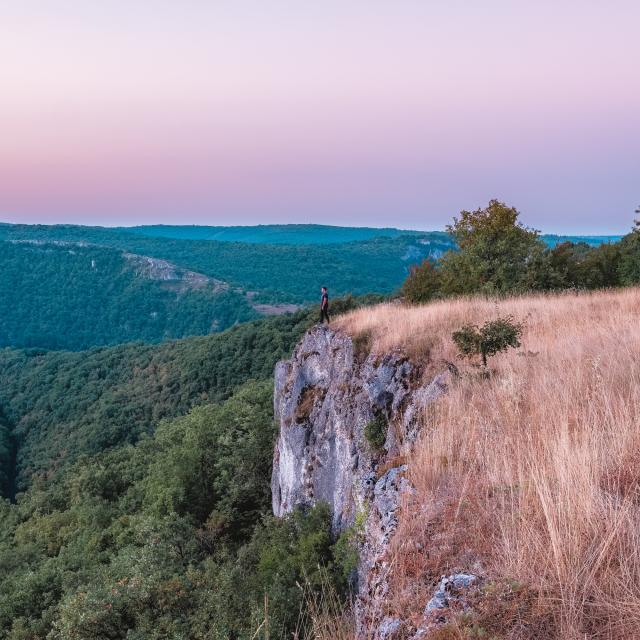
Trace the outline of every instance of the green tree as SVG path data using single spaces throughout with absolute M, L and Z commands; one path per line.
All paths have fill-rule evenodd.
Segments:
M 459 251 L 449 251 L 442 257 L 440 268 L 443 294 L 460 294 L 483 293 L 496 294 L 523 291 L 536 286 L 531 277 L 530 265 L 539 264 L 546 248 L 537 231 L 527 228 L 518 222 L 519 211 L 497 200 L 491 200 L 487 207 L 473 211 L 463 211 L 448 228 L 459 247 Z
M 640 220 L 636 220 L 634 227 L 630 233 L 623 237 L 620 243 L 620 257 L 618 269 L 620 284 L 628 286 L 636 284 L 640 282 Z M 635 212 L 640 213 L 640 209 Z
M 594 248 L 583 242 L 579 243 L 564 242 L 549 250 L 548 256 L 550 271 L 556 276 L 552 286 L 546 288 L 564 288 L 573 287 L 589 289 L 612 287 L 619 285 L 619 264 L 621 255 L 619 245 L 606 243 Z
M 421 264 L 412 266 L 410 272 L 401 289 L 401 295 L 408 301 L 414 303 L 422 303 L 430 301 L 438 295 L 440 291 L 441 281 L 441 276 L 431 260 L 424 260 Z
M 487 358 L 507 349 L 519 347 L 523 327 L 521 323 L 515 322 L 512 316 L 487 322 L 480 327 L 476 325 L 468 324 L 453 333 L 452 338 L 459 350 L 462 357 L 472 357 L 477 355 L 481 356 L 483 366 L 486 368 Z

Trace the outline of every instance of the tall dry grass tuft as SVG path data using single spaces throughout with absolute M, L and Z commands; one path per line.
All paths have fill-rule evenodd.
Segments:
M 303 592 L 304 597 L 298 625 L 299 630 L 293 635 L 297 638 L 302 637 L 310 638 L 314 640 L 353 640 L 354 635 L 353 631 L 354 627 L 353 613 L 349 606 L 345 604 L 343 597 L 337 593 L 328 575 L 323 574 L 320 589 L 313 589 L 307 581 L 304 585 L 299 585 Z
M 486 380 L 468 365 L 446 395 L 425 412 L 423 436 L 410 460 L 411 480 L 418 491 L 402 514 L 394 550 L 391 606 L 419 617 L 434 580 L 454 570 L 481 570 L 497 585 L 492 607 L 478 602 L 482 627 L 502 638 L 640 638 L 640 289 L 619 291 L 525 297 L 497 301 L 474 299 L 441 302 L 411 309 L 389 304 L 354 312 L 340 319 L 341 328 L 352 333 L 369 332 L 374 351 L 402 348 L 436 368 L 457 355 L 449 335 L 462 324 L 510 314 L 526 323 L 521 348 L 495 357 L 490 364 L 493 374 Z M 507 600 L 511 603 L 508 615 L 503 609 Z

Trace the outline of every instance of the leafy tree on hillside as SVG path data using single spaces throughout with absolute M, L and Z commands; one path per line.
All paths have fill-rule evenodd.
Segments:
M 272 382 L 266 381 L 259 383 L 251 383 L 241 388 L 224 404 L 197 407 L 180 419 L 163 423 L 156 432 L 156 440 L 165 451 L 159 453 L 150 469 L 145 490 L 145 503 L 158 514 L 169 513 L 188 514 L 217 536 L 224 535 L 237 539 L 240 531 L 244 530 L 248 523 L 255 522 L 270 499 L 269 483 L 264 480 L 270 476 L 273 446 L 276 436 L 275 423 L 272 417 Z
M 537 232 L 518 223 L 518 210 L 496 200 L 491 200 L 487 207 L 473 211 L 463 211 L 448 228 L 459 248 L 458 252 L 449 251 L 441 260 L 440 271 L 442 279 L 443 294 L 498 293 L 522 291 L 532 287 L 530 265 L 540 261 L 546 247 Z
M 408 301 L 414 303 L 423 303 L 433 299 L 439 294 L 441 283 L 441 278 L 439 272 L 431 260 L 425 260 L 419 265 L 415 265 L 411 267 L 410 272 L 401 289 L 401 295 Z
M 640 220 L 636 220 L 634 227 L 630 233 L 623 237 L 620 243 L 620 251 L 619 274 L 621 285 L 631 285 L 640 283 Z

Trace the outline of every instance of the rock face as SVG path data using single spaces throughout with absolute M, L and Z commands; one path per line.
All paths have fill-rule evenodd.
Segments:
M 402 493 L 413 490 L 405 477 L 406 467 L 400 460 L 395 467 L 391 461 L 409 448 L 417 435 L 420 409 L 440 396 L 446 390 L 446 374 L 438 376 L 427 385 L 422 385 L 420 369 L 400 353 L 362 356 L 356 353 L 351 338 L 319 325 L 308 332 L 299 344 L 290 360 L 279 363 L 276 368 L 274 406 L 280 430 L 275 449 L 272 482 L 273 510 L 276 516 L 283 516 L 298 505 L 311 505 L 322 501 L 328 503 L 333 513 L 332 527 L 335 535 L 353 525 L 359 513 L 365 524 L 361 543 L 356 610 L 357 633 L 360 637 L 391 638 L 400 626 L 398 621 L 384 617 L 382 604 L 388 588 L 386 581 L 386 557 L 390 540 L 397 525 Z M 382 450 L 374 450 L 365 437 L 365 428 L 373 420 L 388 425 Z M 384 460 L 390 467 L 380 477 L 376 470 Z
M 278 516 L 284 515 L 296 506 L 324 501 L 332 508 L 334 533 L 338 533 L 353 524 L 358 509 L 364 506 L 363 500 L 371 494 L 375 483 L 374 464 L 378 456 L 367 443 L 364 434 L 365 425 L 380 415 L 391 422 L 410 392 L 410 384 L 414 368 L 406 358 L 393 354 L 377 359 L 370 356 L 362 362 L 358 361 L 350 338 L 323 327 L 316 327 L 307 333 L 296 349 L 291 360 L 278 363 L 275 376 L 275 416 L 281 428 L 275 451 L 272 481 L 273 511 Z M 387 435 L 387 441 L 393 428 L 391 423 Z
M 123 256 L 134 265 L 137 273 L 141 276 L 152 280 L 156 280 L 171 284 L 181 291 L 200 289 L 206 286 L 212 287 L 215 292 L 229 289 L 229 284 L 207 276 L 203 274 L 184 269 L 168 261 L 152 257 L 124 252 Z

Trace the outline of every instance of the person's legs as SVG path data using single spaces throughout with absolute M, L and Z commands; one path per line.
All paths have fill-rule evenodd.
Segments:
M 322 325 L 323 322 L 325 318 L 326 320 L 329 325 L 330 321 L 329 316 L 327 308 L 322 308 L 321 311 L 321 316 L 320 321 Z

